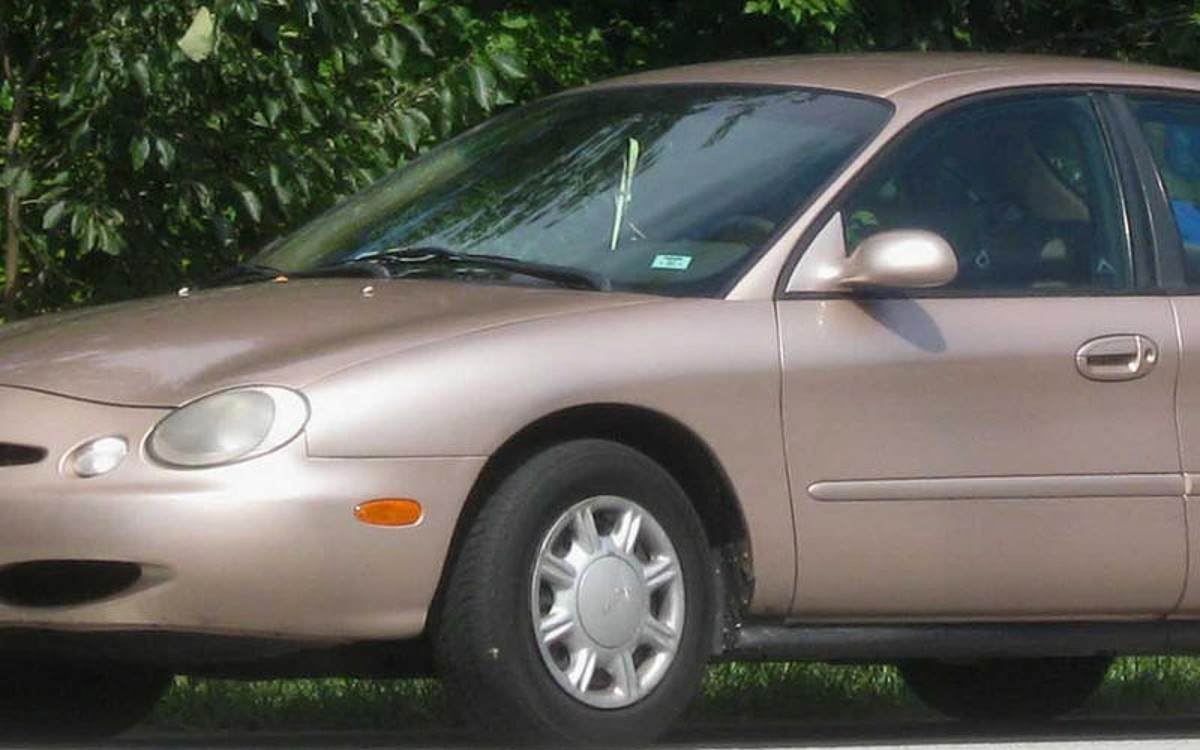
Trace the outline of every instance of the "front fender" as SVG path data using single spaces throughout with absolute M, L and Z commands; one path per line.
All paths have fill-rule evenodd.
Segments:
M 546 415 L 572 407 L 596 403 L 627 404 L 666 414 L 695 432 L 711 448 L 726 471 L 743 508 L 757 561 L 755 610 L 783 613 L 790 603 L 794 569 L 794 535 L 781 437 L 779 351 L 773 302 L 681 299 L 533 320 L 438 341 L 343 371 L 304 388 L 313 408 L 307 436 L 309 453 L 323 457 L 488 457 L 524 427 Z

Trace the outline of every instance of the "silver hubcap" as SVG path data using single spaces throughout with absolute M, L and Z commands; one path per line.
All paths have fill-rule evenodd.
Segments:
M 600 496 L 581 501 L 561 515 L 542 539 L 532 575 L 532 612 L 535 636 L 545 666 L 563 689 L 582 703 L 599 708 L 617 708 L 633 704 L 650 692 L 666 674 L 678 649 L 685 616 L 684 586 L 678 556 L 665 531 L 648 511 L 630 500 L 612 496 Z

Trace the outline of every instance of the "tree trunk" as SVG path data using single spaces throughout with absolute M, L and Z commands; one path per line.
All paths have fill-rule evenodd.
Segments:
M 20 277 L 20 203 L 14 186 L 9 186 L 6 191 L 5 273 L 5 284 L 3 293 L 5 318 L 11 322 L 17 318 L 16 299 Z
M 17 285 L 20 281 L 20 202 L 17 198 L 17 189 L 10 186 L 5 202 L 4 283 L 4 317 L 9 320 L 17 320 Z
M 4 314 L 6 319 L 11 322 L 17 318 L 17 296 L 20 280 L 20 246 L 21 222 L 20 201 L 17 184 L 10 184 L 6 187 L 5 208 L 4 268 L 5 274 L 5 283 L 3 292 Z M 14 93 L 14 104 L 5 145 L 5 165 L 11 168 L 19 163 L 19 145 L 27 101 L 27 93 L 22 85 Z

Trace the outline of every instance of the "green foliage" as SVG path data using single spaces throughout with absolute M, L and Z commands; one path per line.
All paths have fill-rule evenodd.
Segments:
M 9 280 L 20 267 L 25 281 L 10 293 L 10 313 L 30 313 L 79 301 L 111 299 L 162 290 L 227 264 L 342 196 L 358 189 L 436 141 L 467 127 L 500 107 L 585 76 L 576 57 L 562 77 L 555 74 L 559 54 L 584 52 L 553 12 L 482 19 L 464 5 L 436 0 L 359 0 L 350 4 L 331 0 L 215 0 L 211 7 L 167 1 L 96 0 L 85 3 L 0 3 L 0 119 L 20 132 L 0 157 L 0 190 L 17 198 L 17 210 L 4 217 L 5 230 L 14 226 L 19 248 L 17 263 L 4 269 Z M 537 55 L 533 75 L 520 52 L 528 45 Z
M 746 0 L 745 13 L 780 17 L 795 27 L 816 21 L 826 33 L 834 33 L 845 17 L 849 15 L 853 8 L 852 0 Z
M 805 49 L 874 49 L 971 50 L 1050 53 L 1149 61 L 1192 67 L 1200 65 L 1196 42 L 1200 40 L 1200 19 L 1195 2 L 1172 0 L 1057 0 L 1051 3 L 1044 0 L 746 0 L 745 12 L 775 19 L 803 37 Z

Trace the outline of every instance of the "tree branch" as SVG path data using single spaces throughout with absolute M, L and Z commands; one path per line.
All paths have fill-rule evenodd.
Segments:
M 1173 13 L 1131 21 L 1114 27 L 1062 32 L 1051 36 L 1029 41 L 1015 46 L 1014 50 L 1027 50 L 1051 46 L 1065 42 L 1089 42 L 1111 40 L 1119 35 L 1137 32 L 1156 30 L 1181 23 L 1189 23 L 1194 13 L 1190 10 L 1183 10 Z
M 12 19 L 11 0 L 1 0 L 0 5 L 0 17 L 6 27 L 0 37 L 0 68 L 12 91 L 13 105 L 5 141 L 5 163 L 7 167 L 22 166 L 20 143 L 29 108 L 30 89 L 61 44 L 81 22 L 84 11 L 77 9 L 60 33 L 53 35 L 45 34 L 31 53 L 27 64 L 18 72 L 8 45 L 8 24 Z M 3 301 L 6 318 L 11 321 L 16 319 L 18 312 L 16 302 L 21 280 L 21 246 L 22 220 L 18 181 L 14 180 L 5 190 L 4 271 Z
M 4 259 L 5 281 L 3 296 L 6 317 L 10 322 L 17 317 L 16 299 L 20 281 L 20 247 L 21 219 L 18 185 L 14 179 L 5 189 L 5 222 Z M 10 168 L 18 164 L 20 138 L 28 105 L 28 95 L 27 76 L 22 76 L 20 81 L 11 76 L 12 66 L 11 57 L 6 50 L 2 58 L 3 68 L 12 88 L 13 107 L 5 142 L 5 164 Z

